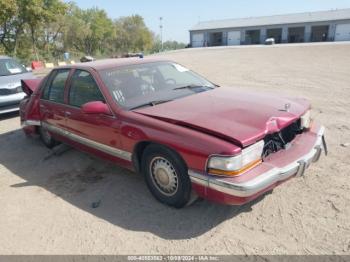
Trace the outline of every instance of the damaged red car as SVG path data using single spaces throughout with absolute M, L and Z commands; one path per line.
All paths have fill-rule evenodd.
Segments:
M 303 176 L 310 164 L 319 160 L 322 152 L 327 152 L 324 136 L 325 129 L 310 118 L 310 103 L 304 99 L 279 97 L 269 94 L 255 93 L 227 87 L 220 87 L 175 62 L 155 58 L 139 59 L 138 58 L 104 60 L 54 69 L 45 79 L 22 81 L 22 88 L 28 95 L 20 104 L 21 125 L 27 135 L 38 134 L 45 145 L 51 148 L 62 142 L 109 160 L 143 174 L 150 192 L 161 202 L 174 207 L 181 208 L 189 202 L 192 193 L 209 200 L 230 205 L 241 205 L 253 200 L 293 177 Z

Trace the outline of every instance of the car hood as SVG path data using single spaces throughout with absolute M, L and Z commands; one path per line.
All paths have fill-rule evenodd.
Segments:
M 0 76 L 0 88 L 10 89 L 19 87 L 20 85 L 21 87 L 21 80 L 24 79 L 34 79 L 35 77 L 32 72 L 28 72 L 26 73 L 18 74 L 6 76 Z
M 276 95 L 247 92 L 235 88 L 221 87 L 213 90 L 201 93 L 152 107 L 141 108 L 133 111 L 137 113 L 165 121 L 197 130 L 232 142 L 239 146 L 244 147 L 248 146 L 262 139 L 268 134 L 277 132 L 285 127 L 298 120 L 310 107 L 309 103 L 306 99 L 276 97 Z

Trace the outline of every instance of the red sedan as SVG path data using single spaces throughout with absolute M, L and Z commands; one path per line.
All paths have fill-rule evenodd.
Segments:
M 158 59 L 133 59 L 105 60 L 54 69 L 48 76 L 41 80 L 28 80 L 22 82 L 22 87 L 28 95 L 21 103 L 21 123 L 26 134 L 39 134 L 44 144 L 51 148 L 62 142 L 69 144 L 77 148 L 114 162 L 143 174 L 149 190 L 160 202 L 179 208 L 187 205 L 192 192 L 206 199 L 226 204 L 239 205 L 249 202 L 292 177 L 304 175 L 306 169 L 310 164 L 319 160 L 322 151 L 327 151 L 324 135 L 324 128 L 312 121 L 310 117 L 310 103 L 304 99 L 276 97 L 272 95 L 242 91 L 234 88 L 220 87 L 175 62 Z

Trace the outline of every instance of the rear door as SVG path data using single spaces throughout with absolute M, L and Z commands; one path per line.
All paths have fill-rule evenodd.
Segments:
M 44 87 L 40 102 L 40 114 L 43 126 L 51 131 L 56 134 L 64 131 L 66 127 L 65 114 L 66 105 L 65 104 L 65 88 L 70 71 L 70 69 L 60 69 L 52 72 L 49 78 Z
M 107 102 L 92 74 L 87 71 L 77 69 L 72 75 L 69 86 L 68 95 L 68 106 L 66 110 L 67 130 L 71 133 L 70 138 L 76 142 L 91 148 L 122 159 L 130 161 L 131 159 L 131 155 L 120 150 L 121 146 L 120 137 L 120 122 L 117 117 L 113 115 L 97 114 L 86 114 L 80 109 L 85 103 L 97 101 Z

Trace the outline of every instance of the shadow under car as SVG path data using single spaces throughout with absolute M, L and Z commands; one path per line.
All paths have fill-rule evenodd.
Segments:
M 78 208 L 90 213 L 115 225 L 128 230 L 150 232 L 164 239 L 188 239 L 202 235 L 226 220 L 234 218 L 238 214 L 251 211 L 251 206 L 260 201 L 263 197 L 249 204 L 238 207 L 220 205 L 201 200 L 188 207 L 181 209 L 175 209 L 164 205 L 155 200 L 149 192 L 141 175 L 136 174 L 113 164 L 73 149 L 67 150 L 62 154 L 57 154 L 43 146 L 39 139 L 27 138 L 20 129 L 0 135 L 0 163 L 14 175 L 21 177 L 27 182 L 12 185 L 20 194 L 22 189 L 31 186 L 38 186 L 50 192 Z

